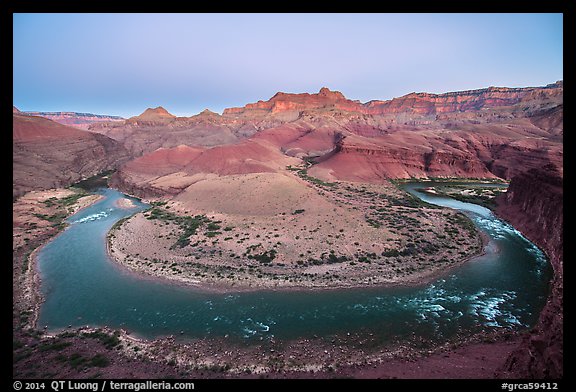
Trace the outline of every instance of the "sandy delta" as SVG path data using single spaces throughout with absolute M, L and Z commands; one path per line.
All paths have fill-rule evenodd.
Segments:
M 468 218 L 451 210 L 423 204 L 390 183 L 369 185 L 346 182 L 311 184 L 294 175 L 282 175 L 275 172 L 210 178 L 194 184 L 178 197 L 135 215 L 114 228 L 108 235 L 109 254 L 118 262 L 133 271 L 207 289 L 218 290 L 357 287 L 422 282 L 482 252 L 482 239 Z M 182 243 L 181 238 L 184 232 L 176 217 L 205 217 L 205 221 Z

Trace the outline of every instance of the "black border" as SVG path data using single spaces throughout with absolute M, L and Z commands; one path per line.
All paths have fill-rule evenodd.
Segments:
M 269 388 L 281 383 L 283 387 L 332 388 L 349 387 L 374 388 L 391 388 L 395 390 L 418 388 L 436 388 L 459 391 L 471 386 L 487 391 L 496 390 L 503 391 L 502 384 L 507 382 L 512 383 L 544 382 L 557 383 L 559 391 L 564 389 L 564 380 L 483 380 L 465 379 L 461 380 L 395 379 L 386 380 L 332 379 L 243 379 L 225 379 L 223 380 L 192 380 L 195 384 L 195 391 L 203 391 L 209 388 L 238 388 L 265 389 L 269 392 Z M 567 136 L 568 146 L 572 146 L 569 140 L 573 138 L 571 102 L 572 73 L 574 69 L 575 47 L 573 41 L 576 36 L 574 25 L 573 2 L 550 0 L 543 2 L 484 0 L 479 2 L 433 1 L 418 4 L 403 2 L 392 5 L 382 3 L 383 8 L 377 12 L 416 12 L 428 13 L 449 12 L 517 12 L 521 13 L 534 12 L 547 12 L 564 13 L 564 38 L 567 42 L 568 51 L 564 51 L 564 67 L 567 71 L 563 80 L 568 93 L 567 127 L 568 131 Z M 199 4 L 168 1 L 156 2 L 141 2 L 134 5 L 102 0 L 98 2 L 23 0 L 2 1 L 0 6 L 2 11 L 0 22 L 4 53 L 12 46 L 12 13 L 36 12 L 40 13 L 71 12 L 218 12 L 223 10 L 224 5 L 214 2 L 204 3 L 201 10 Z M 279 7 L 275 12 L 293 12 L 298 9 L 302 12 L 350 12 L 347 6 L 324 1 L 316 3 L 315 11 L 310 3 L 292 3 L 274 4 Z M 3 95 L 8 101 L 8 70 L 12 69 L 11 56 L 3 55 L 5 75 L 2 79 Z M 257 12 L 268 11 L 253 3 L 237 4 L 241 12 Z M 565 159 L 565 180 L 571 181 L 573 165 L 569 154 Z M 19 380 L 23 382 L 44 382 L 47 388 L 43 391 L 50 390 L 49 385 L 53 380 Z M 12 369 L 5 379 L 11 390 L 15 390 L 12 377 Z M 9 102 L 3 102 L 1 113 L 7 113 L 2 119 L 8 119 Z M 11 312 L 7 312 L 2 321 L 8 325 L 12 322 Z M 10 298 L 9 290 L 10 284 L 5 284 L 4 298 Z M 3 136 L 7 137 L 9 126 L 3 127 Z M 569 262 L 564 274 L 569 276 L 568 272 L 571 267 Z M 4 275 L 7 281 L 12 274 L 6 271 Z M 100 391 L 103 380 L 89 380 L 99 383 Z M 568 205 L 566 216 L 570 216 L 570 206 Z M 179 380 L 163 380 L 171 384 Z M 124 382 L 132 381 L 123 379 L 113 381 Z M 569 318 L 565 317 L 566 323 L 570 325 Z M 9 192 L 2 193 L 8 199 Z M 11 215 L 7 210 L 3 217 Z M 566 340 L 570 340 L 570 334 L 566 334 Z M 142 382 L 147 380 L 131 380 L 135 382 Z M 353 12 L 367 12 L 360 9 Z M 12 204 L 6 200 L 5 206 Z M 6 228 L 8 232 L 8 224 L 6 218 Z M 6 232 L 6 241 L 10 238 Z M 13 84 L 9 87 L 13 92 Z M 571 378 L 568 372 L 566 378 Z

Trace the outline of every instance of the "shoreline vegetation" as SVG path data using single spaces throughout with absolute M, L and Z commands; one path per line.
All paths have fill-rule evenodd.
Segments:
M 485 184 L 508 185 L 510 181 L 497 177 L 492 178 L 478 177 L 427 177 L 423 178 L 413 177 L 408 178 L 401 178 L 389 179 L 388 181 L 394 184 L 401 184 L 415 182 L 420 182 L 425 183 L 429 182 L 434 183 L 432 182 L 455 184 Z
M 70 374 L 79 369 L 94 378 L 102 377 L 101 370 L 113 363 L 122 364 L 131 363 L 137 370 L 117 374 L 127 377 L 167 374 L 174 378 L 189 375 L 208 378 L 235 377 L 251 378 L 273 375 L 277 377 L 329 378 L 336 374 L 355 376 L 361 374 L 369 377 L 368 369 L 378 369 L 407 361 L 425 361 L 430 357 L 440 357 L 449 364 L 448 354 L 467 344 L 482 353 L 496 352 L 504 356 L 514 348 L 515 332 L 480 333 L 440 345 L 419 341 L 398 343 L 383 347 L 362 334 L 310 339 L 286 343 L 270 341 L 261 347 L 237 345 L 225 339 L 202 339 L 178 343 L 172 336 L 150 340 L 133 337 L 129 331 L 90 327 L 76 328 L 49 335 L 34 326 L 42 299 L 39 290 L 39 279 L 35 257 L 38 251 L 64 228 L 62 220 L 99 200 L 103 196 L 86 194 L 76 189 L 44 191 L 25 195 L 15 203 L 15 211 L 30 221 L 14 232 L 14 297 L 15 303 L 13 316 L 15 333 L 13 345 L 14 362 L 30 366 L 36 358 L 53 354 L 55 367 L 68 370 L 39 373 L 34 370 L 17 374 L 21 377 L 51 377 Z M 170 204 L 155 201 L 151 210 L 136 215 L 148 223 L 166 220 L 165 225 L 174 230 L 182 222 L 168 214 Z M 208 239 L 235 231 L 235 226 L 230 231 L 219 216 L 203 219 L 197 226 L 198 233 L 190 234 Z M 392 191 L 392 203 L 402 212 L 414 212 L 422 208 L 429 214 L 442 210 L 435 207 L 410 207 L 411 199 L 404 200 Z M 369 214 L 375 211 L 362 210 L 365 226 L 375 230 L 383 217 Z M 250 252 L 253 263 L 267 264 L 265 258 L 276 259 L 277 254 L 270 252 Z M 472 252 L 449 268 L 479 254 L 483 246 L 476 232 L 475 243 L 469 248 Z M 351 195 L 373 199 L 375 191 L 365 187 L 354 190 L 348 189 Z M 111 235 L 118 236 L 120 230 L 136 216 L 118 222 L 108 235 L 107 246 Z M 306 210 L 292 212 L 287 218 L 306 217 Z M 462 234 L 472 235 L 460 219 L 457 223 Z M 158 210 L 156 219 L 146 220 L 144 214 L 152 214 L 153 208 Z M 360 254 L 356 258 L 365 257 L 370 261 L 366 265 L 377 265 L 376 259 Z M 340 265 L 330 262 L 330 252 L 321 265 Z M 199 222 L 184 222 L 189 231 Z M 24 234 L 34 234 L 34 239 L 26 241 Z M 319 192 L 325 192 L 323 183 L 317 186 Z M 223 232 L 212 237 L 208 232 Z M 379 260 L 391 257 L 380 254 Z M 85 347 L 84 351 L 75 350 L 81 345 Z M 180 237 L 171 237 L 171 244 Z M 454 219 L 458 214 L 451 212 L 450 216 Z M 396 236 L 403 231 L 397 227 Z M 29 262 L 18 265 L 25 258 Z M 63 214 L 62 207 L 68 207 Z M 413 256 L 409 254 L 396 257 Z

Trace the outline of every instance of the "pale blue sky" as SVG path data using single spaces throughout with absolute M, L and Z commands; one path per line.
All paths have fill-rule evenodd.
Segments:
M 316 92 L 323 86 L 340 91 L 348 98 L 364 102 L 374 99 L 389 99 L 415 91 L 438 93 L 495 86 L 519 87 L 544 85 L 563 79 L 563 14 L 14 14 L 13 104 L 21 110 L 90 112 L 128 117 L 139 114 L 148 107 L 163 106 L 174 115 L 189 116 L 208 108 L 219 113 L 225 108 L 268 99 L 277 92 Z

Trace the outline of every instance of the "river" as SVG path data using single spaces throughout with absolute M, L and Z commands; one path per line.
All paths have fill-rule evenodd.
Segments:
M 495 217 L 489 210 L 479 206 L 417 191 L 423 184 L 411 183 L 405 189 L 428 202 L 462 210 L 490 238 L 484 254 L 454 269 L 432 282 L 420 286 L 314 291 L 262 291 L 221 294 L 204 292 L 154 279 L 145 279 L 124 270 L 110 260 L 106 253 L 106 234 L 117 220 L 148 207 L 134 198 L 135 207 L 121 210 L 115 203 L 124 194 L 112 189 L 98 190 L 106 198 L 68 218 L 69 227 L 45 246 L 38 254 L 38 266 L 42 282 L 41 290 L 45 300 L 41 307 L 38 324 L 54 331 L 71 326 L 106 326 L 125 329 L 138 336 L 146 338 L 174 335 L 179 339 L 228 336 L 248 343 L 271 339 L 291 339 L 332 336 L 347 333 L 371 333 L 382 343 L 415 338 L 439 342 L 447 341 L 455 337 L 493 329 L 524 329 L 534 325 L 547 297 L 552 270 L 543 253 L 511 226 Z

